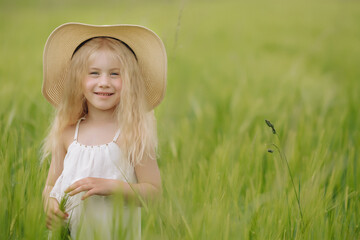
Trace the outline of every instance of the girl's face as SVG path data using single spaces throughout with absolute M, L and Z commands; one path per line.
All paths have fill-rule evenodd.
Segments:
M 89 67 L 83 80 L 82 85 L 83 89 L 83 93 L 86 99 L 89 110 L 96 108 L 95 109 L 103 111 L 114 110 L 118 104 L 120 100 L 120 92 L 122 85 L 122 81 L 120 75 L 120 65 L 119 61 L 114 58 L 112 54 L 105 50 L 99 50 L 90 56 L 89 63 Z

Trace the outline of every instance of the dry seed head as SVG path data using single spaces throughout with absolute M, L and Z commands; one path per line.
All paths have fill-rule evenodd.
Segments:
M 269 120 L 265 120 L 265 121 L 268 127 L 269 126 L 272 130 L 273 134 L 276 134 L 276 131 L 273 125 Z

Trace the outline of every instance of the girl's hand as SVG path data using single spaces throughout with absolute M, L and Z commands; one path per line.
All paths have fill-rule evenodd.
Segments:
M 46 221 L 46 227 L 51 230 L 53 230 L 54 227 L 59 226 L 63 223 L 63 222 L 68 216 L 68 214 L 63 212 L 59 209 L 59 204 L 56 199 L 52 198 L 49 198 L 46 207 L 46 216 L 47 214 Z
M 88 191 L 83 195 L 82 200 L 84 200 L 93 195 L 97 195 L 106 196 L 110 195 L 114 193 L 121 183 L 120 181 L 112 179 L 96 178 L 91 177 L 87 177 L 75 182 L 66 189 L 65 192 L 72 196 L 81 192 L 86 191 Z

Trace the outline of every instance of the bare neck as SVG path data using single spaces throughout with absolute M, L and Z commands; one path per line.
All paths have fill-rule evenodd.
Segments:
M 89 106 L 88 111 L 86 118 L 88 122 L 99 123 L 104 124 L 108 123 L 112 123 L 116 122 L 116 117 L 114 113 L 114 109 L 112 109 L 104 111 L 90 107 Z

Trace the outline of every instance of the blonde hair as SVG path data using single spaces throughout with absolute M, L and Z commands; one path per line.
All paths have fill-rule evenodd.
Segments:
M 100 50 L 105 50 L 120 62 L 120 76 L 122 80 L 122 86 L 120 96 L 120 101 L 114 112 L 118 123 L 121 129 L 120 139 L 121 147 L 130 164 L 134 166 L 139 163 L 144 156 L 154 159 L 157 145 L 156 122 L 153 111 L 149 111 L 145 97 L 145 87 L 142 74 L 137 62 L 136 56 L 129 47 L 119 40 L 105 37 L 97 37 L 87 41 L 78 47 L 73 56 L 66 70 L 64 82 L 64 90 L 62 94 L 62 100 L 59 104 L 56 110 L 54 119 L 50 127 L 50 131 L 44 142 L 43 149 L 43 160 L 52 153 L 56 154 L 55 150 L 59 143 L 59 139 L 66 127 L 73 125 L 82 117 L 87 114 L 87 109 L 86 100 L 83 94 L 82 87 L 82 80 L 87 72 L 89 64 L 89 59 L 92 55 Z

